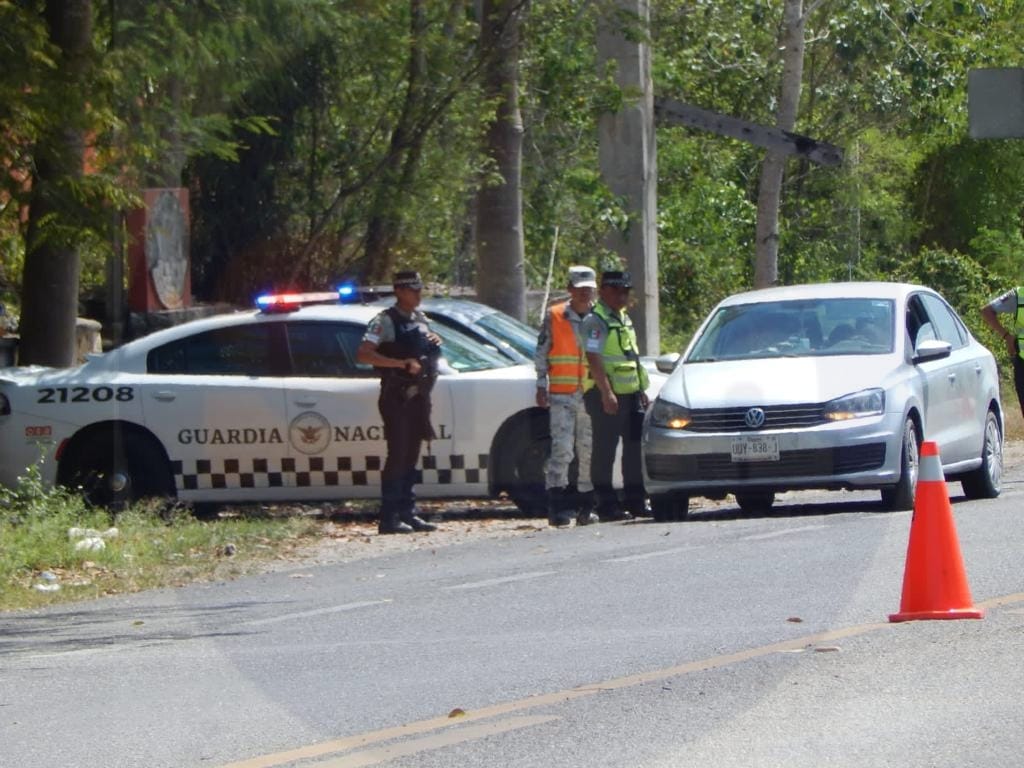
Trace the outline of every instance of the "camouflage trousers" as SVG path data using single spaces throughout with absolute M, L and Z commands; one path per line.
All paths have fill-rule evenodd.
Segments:
M 549 394 L 549 411 L 551 442 L 551 453 L 545 465 L 545 485 L 547 489 L 567 487 L 569 482 L 569 467 L 575 455 L 578 459 L 579 475 L 577 482 L 577 491 L 589 493 L 593 488 L 590 478 L 592 435 L 590 418 L 585 409 L 582 391 L 571 394 Z

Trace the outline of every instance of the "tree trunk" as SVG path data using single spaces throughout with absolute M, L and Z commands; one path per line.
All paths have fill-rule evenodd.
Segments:
M 77 219 L 78 204 L 72 189 L 83 174 L 85 97 L 92 31 L 92 0 L 47 0 L 45 14 L 51 41 L 61 50 L 54 84 L 61 89 L 59 101 L 67 122 L 54 118 L 52 129 L 44 133 L 36 143 L 22 292 L 22 312 L 20 326 L 19 363 L 58 366 L 72 365 L 75 357 L 75 329 L 78 310 L 79 274 L 79 256 L 76 245 L 60 226 L 65 217 Z
M 779 210 L 782 186 L 787 156 L 769 150 L 762 166 L 758 195 L 754 287 L 761 288 L 776 284 L 778 279 Z M 779 129 L 793 132 L 799 105 L 803 68 L 804 40 L 804 29 L 803 0 L 785 0 L 781 41 L 783 53 L 783 69 L 780 98 L 776 124 Z
M 401 212 L 403 204 L 407 199 L 415 176 L 415 169 L 422 151 L 423 133 L 413 130 L 423 103 L 424 82 L 426 75 L 426 56 L 423 48 L 426 25 L 426 16 L 422 0 L 410 0 L 410 45 L 407 90 L 402 112 L 392 134 L 384 171 L 378 184 L 365 239 L 366 279 L 370 282 L 389 282 L 396 265 L 395 245 L 400 241 L 402 223 Z
M 484 85 L 487 98 L 497 103 L 497 110 L 486 136 L 486 151 L 500 180 L 484 180 L 478 195 L 477 220 L 477 289 L 479 300 L 522 320 L 526 319 L 525 251 L 523 230 L 521 172 L 523 127 L 518 101 L 518 60 L 520 45 L 520 24 L 527 5 L 523 0 L 484 0 L 481 29 L 482 50 L 489 57 L 484 76 Z

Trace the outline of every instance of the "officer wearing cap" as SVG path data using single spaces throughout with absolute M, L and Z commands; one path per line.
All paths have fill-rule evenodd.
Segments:
M 597 502 L 597 513 L 602 521 L 630 519 L 644 510 L 645 504 L 642 470 L 640 437 L 644 411 L 648 405 L 646 391 L 649 382 L 647 372 L 640 363 L 637 339 L 631 320 L 626 311 L 630 296 L 631 280 L 628 271 L 604 271 L 601 278 L 599 298 L 592 312 L 583 322 L 586 353 L 595 387 L 584 395 L 586 409 L 591 418 L 593 435 L 591 475 Z M 624 498 L 622 504 L 611 485 L 614 462 L 620 438 L 622 442 L 622 473 L 624 485 Z
M 551 453 L 545 465 L 545 482 L 549 524 L 557 527 L 569 525 L 574 515 L 578 524 L 585 525 L 598 520 L 594 513 L 594 496 L 589 476 L 591 456 L 591 424 L 583 403 L 584 393 L 593 386 L 583 345 L 581 328 L 583 320 L 590 312 L 597 283 L 594 270 L 585 266 L 571 266 L 568 275 L 569 300 L 553 305 L 545 315 L 534 358 L 537 379 L 536 402 L 539 407 L 548 409 L 551 439 Z M 569 469 L 575 453 L 581 469 L 577 483 L 578 498 L 572 498 L 569 491 Z
M 378 531 L 382 534 L 408 533 L 437 530 L 435 526 L 418 517 L 413 489 L 422 442 L 435 437 L 430 421 L 430 394 L 436 379 L 441 339 L 429 329 L 427 318 L 418 308 L 421 300 L 422 282 L 416 271 L 398 271 L 393 280 L 396 303 L 376 316 L 369 324 L 357 352 L 357 362 L 373 365 L 381 376 L 381 389 L 378 404 L 383 423 L 387 454 L 381 480 L 381 502 Z

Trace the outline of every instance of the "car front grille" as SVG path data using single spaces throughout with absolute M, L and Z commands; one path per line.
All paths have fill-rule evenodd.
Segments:
M 800 477 L 828 477 L 878 469 L 885 463 L 886 443 L 873 443 L 860 446 L 782 451 L 778 461 L 732 462 L 730 453 L 696 455 L 646 454 L 647 472 L 653 480 L 664 481 L 710 482 L 734 480 L 749 480 Z
M 756 427 L 758 431 L 776 429 L 805 428 L 827 423 L 824 413 L 824 403 L 794 404 L 760 407 L 765 415 L 764 424 Z M 755 428 L 748 426 L 745 420 L 746 415 L 752 408 L 745 406 L 728 408 L 696 409 L 691 411 L 691 421 L 686 430 L 696 432 L 718 432 L 751 431 Z

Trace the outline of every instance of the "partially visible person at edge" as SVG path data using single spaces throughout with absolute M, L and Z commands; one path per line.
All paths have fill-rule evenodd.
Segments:
M 552 306 L 545 315 L 538 339 L 534 360 L 537 377 L 536 405 L 548 409 L 551 440 L 551 453 L 545 464 L 545 484 L 549 525 L 559 527 L 569 525 L 575 515 L 578 525 L 586 525 L 599 520 L 594 513 L 594 494 L 589 475 L 591 456 L 591 422 L 584 405 L 584 393 L 593 387 L 582 342 L 582 321 L 590 312 L 597 283 L 595 271 L 585 266 L 569 267 L 568 282 L 569 300 Z M 575 454 L 578 460 L 577 496 L 573 497 L 569 489 L 569 468 Z
M 1013 364 L 1015 389 L 1022 412 L 1024 415 L 1024 357 L 1022 357 L 1021 338 L 1024 333 L 1024 307 L 1020 303 L 1019 298 L 1021 286 L 1007 291 L 982 308 L 981 315 L 986 324 L 1002 337 Z M 1004 326 L 998 318 L 998 314 L 1010 314 L 1013 319 L 1012 330 Z
M 398 271 L 393 280 L 396 303 L 373 318 L 368 325 L 357 352 L 357 362 L 373 365 L 381 376 L 381 385 L 378 406 L 382 418 L 387 454 L 381 477 L 381 501 L 378 530 L 380 534 L 398 534 L 436 530 L 436 526 L 419 517 L 413 492 L 422 443 L 435 438 L 430 419 L 432 389 L 437 376 L 441 339 L 429 329 L 427 318 L 418 308 L 421 302 L 422 282 L 416 271 Z
M 595 387 L 585 394 L 584 401 L 591 419 L 593 435 L 591 473 L 600 520 L 627 520 L 644 512 L 645 504 L 640 439 L 644 412 L 649 404 L 646 392 L 649 382 L 647 372 L 640 363 L 638 345 L 632 322 L 626 310 L 630 298 L 631 280 L 628 272 L 604 271 L 601 277 L 598 301 L 582 326 L 587 357 Z M 622 453 L 623 499 L 621 504 L 612 485 L 612 476 L 616 452 L 620 438 L 623 444 Z

